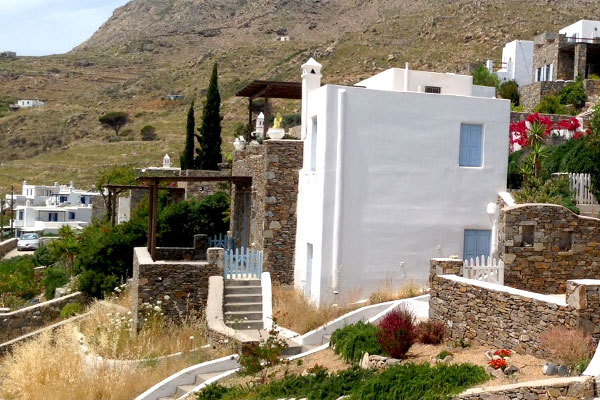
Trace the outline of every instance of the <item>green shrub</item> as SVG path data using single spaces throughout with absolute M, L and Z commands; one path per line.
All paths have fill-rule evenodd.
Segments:
M 501 98 L 511 100 L 511 105 L 518 106 L 520 103 L 519 86 L 517 82 L 512 80 L 501 83 L 499 87 L 498 94 Z
M 86 269 L 80 274 L 78 284 L 78 289 L 83 292 L 97 298 L 103 298 L 105 294 L 112 292 L 118 284 L 118 280 L 115 275 L 109 274 L 103 272 L 90 269 Z
M 55 289 L 64 285 L 68 282 L 67 274 L 63 269 L 50 267 L 44 270 L 44 276 L 40 284 L 45 288 L 45 296 L 47 300 L 53 299 L 55 295 Z
M 564 86 L 559 93 L 560 99 L 560 103 L 566 105 L 573 104 L 577 109 L 582 108 L 587 100 L 587 96 L 584 89 L 583 84 L 583 80 L 578 80 L 575 82 L 569 83 Z
M 82 313 L 84 309 L 83 305 L 77 302 L 73 302 L 75 303 L 70 303 L 65 305 L 62 309 L 60 314 L 62 318 L 66 319 L 76 315 Z
M 50 266 L 54 264 L 57 260 L 53 256 L 47 246 L 41 246 L 33 253 L 33 261 L 36 267 L 45 266 Z
M 454 354 L 446 350 L 442 350 L 436 357 L 437 359 L 444 360 L 446 357 L 451 356 Z
M 376 337 L 378 328 L 368 323 L 358 322 L 358 323 L 341 328 L 335 331 L 330 338 L 330 345 L 334 348 L 334 352 L 341 355 L 346 362 L 356 363 L 360 361 L 364 353 L 375 354 L 383 354 L 383 351 Z
M 156 129 L 155 127 L 150 125 L 146 125 L 141 129 L 140 134 L 143 142 L 144 141 L 153 141 L 158 139 L 158 137 L 156 133 Z
M 287 129 L 301 124 L 301 114 L 297 113 L 293 113 L 295 114 L 284 114 L 282 117 L 282 128 Z
M 563 115 L 567 114 L 567 110 L 564 104 L 562 104 L 558 95 L 548 95 L 543 98 L 539 104 L 535 107 L 534 111 L 546 114 L 559 114 Z
M 541 186 L 526 186 L 512 194 L 517 203 L 545 203 L 561 205 L 568 208 L 575 213 L 579 213 L 574 197 L 574 193 L 570 190 L 570 186 L 568 178 L 565 175 L 546 180 Z
M 483 65 L 479 65 L 477 69 L 472 73 L 473 79 L 473 84 L 476 85 L 488 86 L 496 88 L 500 87 L 499 86 L 499 79 L 496 73 L 490 71 Z
M 508 165 L 508 174 L 507 185 L 509 189 L 518 189 L 522 187 L 523 181 L 523 176 L 520 170 L 520 161 L 523 154 L 523 150 L 519 150 L 509 154 Z
M 279 364 L 281 361 L 279 358 L 287 347 L 286 341 L 280 338 L 277 330 L 272 329 L 269 333 L 267 340 L 255 345 L 249 345 L 245 347 L 240 357 L 241 373 L 244 375 L 253 375 L 258 373 L 269 367 Z M 266 375 L 262 375 L 263 383 L 266 379 Z
M 600 104 L 598 104 L 593 108 L 593 112 L 590 117 L 589 124 L 590 130 L 597 135 L 600 135 Z
M 33 298 L 38 292 L 38 285 L 35 279 L 33 257 L 29 255 L 0 260 L 0 295 L 5 295 L 9 294 L 27 300 Z

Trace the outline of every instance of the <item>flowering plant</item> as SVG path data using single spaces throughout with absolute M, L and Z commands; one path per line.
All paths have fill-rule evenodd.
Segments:
M 508 349 L 499 349 L 493 353 L 494 355 L 499 356 L 502 358 L 508 357 L 511 355 L 511 351 Z
M 574 117 L 569 118 L 571 119 L 560 120 L 557 124 L 558 129 L 562 129 L 570 131 L 576 131 L 579 127 L 580 129 L 581 125 L 578 119 Z
M 508 368 L 508 362 L 503 358 L 496 358 L 498 359 L 494 359 L 488 362 L 488 365 L 495 369 L 500 369 L 504 370 L 507 366 Z

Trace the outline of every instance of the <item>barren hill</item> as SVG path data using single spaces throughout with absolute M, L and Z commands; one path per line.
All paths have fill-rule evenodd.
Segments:
M 20 57 L 15 60 L 0 59 L 0 95 L 15 98 L 42 98 L 48 102 L 43 108 L 8 113 L 0 117 L 0 192 L 11 184 L 19 185 L 22 180 L 43 183 L 72 180 L 81 185 L 92 184 L 99 169 L 110 164 L 123 163 L 143 166 L 159 164 L 166 151 L 176 160 L 183 146 L 185 113 L 191 99 L 202 100 L 212 64 L 218 62 L 224 114 L 224 152 L 230 151 L 234 124 L 245 121 L 245 101 L 231 96 L 251 79 L 299 80 L 299 66 L 311 56 L 322 62 L 325 83 L 353 83 L 373 73 L 409 62 L 411 67 L 440 71 L 464 72 L 468 62 L 499 59 L 504 43 L 516 39 L 528 39 L 538 32 L 555 31 L 579 19 L 600 19 L 600 9 L 595 0 L 535 0 L 527 2 L 512 0 L 136 0 L 116 10 L 95 35 L 68 54 L 48 57 Z M 114 110 L 126 110 L 134 121 L 125 128 L 135 140 L 110 143 L 106 140 L 111 133 L 98 125 L 99 114 Z M 139 142 L 139 129 L 148 123 L 155 126 L 161 140 L 154 142 Z M 160 100 L 167 93 L 185 94 L 185 101 L 174 102 Z M 297 111 L 300 104 L 286 103 L 280 105 L 285 112 Z M 279 36 L 290 36 L 290 42 L 276 41 Z

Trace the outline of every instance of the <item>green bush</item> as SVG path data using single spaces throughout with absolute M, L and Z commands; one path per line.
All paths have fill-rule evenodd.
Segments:
M 590 117 L 589 124 L 590 130 L 597 135 L 600 135 L 600 104 L 598 104 L 593 108 L 593 112 Z
M 245 385 L 230 386 L 210 385 L 197 395 L 197 400 L 216 400 L 300 398 L 334 400 L 342 396 L 349 396 L 349 399 L 406 400 L 433 400 L 448 399 L 453 395 L 459 393 L 472 386 L 484 382 L 489 378 L 482 367 L 470 364 L 450 365 L 442 364 L 432 367 L 427 364 L 409 364 L 391 367 L 380 373 L 355 367 L 350 369 L 330 374 L 323 368 L 314 368 L 305 376 L 286 374 L 283 379 L 264 385 L 249 386 Z
M 583 84 L 583 80 L 578 80 L 575 82 L 567 84 L 563 87 L 559 93 L 560 99 L 560 103 L 566 105 L 573 104 L 577 109 L 582 108 L 587 100 L 587 96 L 584 89 Z
M 499 87 L 498 94 L 501 98 L 510 100 L 512 105 L 519 106 L 520 103 L 519 86 L 517 82 L 512 80 L 501 83 Z
M 508 167 L 508 174 L 507 185 L 509 189 L 518 189 L 522 187 L 523 181 L 523 176 L 520 171 L 520 161 L 523 154 L 523 150 L 520 150 L 509 154 Z
M 53 256 L 47 246 L 41 246 L 33 253 L 33 261 L 36 267 L 45 266 L 50 266 L 54 264 L 57 260 Z
M 535 107 L 534 111 L 546 114 L 558 114 L 565 115 L 567 114 L 567 110 L 564 104 L 562 104 L 559 95 L 548 95 L 543 98 L 539 104 Z
M 378 328 L 368 323 L 358 322 L 358 323 L 341 328 L 335 331 L 330 338 L 330 345 L 334 348 L 334 352 L 341 355 L 346 362 L 356 363 L 360 361 L 364 353 L 375 354 L 383 354 L 383 351 L 377 339 L 377 334 Z
M 44 270 L 44 276 L 40 284 L 45 288 L 45 296 L 47 300 L 53 299 L 55 294 L 55 289 L 64 285 L 68 282 L 67 274 L 63 269 L 50 267 Z
M 0 295 L 12 295 L 27 300 L 32 298 L 37 294 L 39 289 L 35 278 L 33 257 L 29 255 L 0 260 Z
M 496 73 L 490 71 L 483 65 L 479 65 L 477 69 L 472 73 L 473 79 L 473 84 L 476 85 L 488 86 L 496 88 L 500 87 L 499 86 L 499 79 Z
M 66 319 L 81 313 L 84 309 L 83 305 L 77 302 L 67 304 L 62 308 L 61 313 L 61 317 Z
M 565 176 L 561 176 L 546 180 L 540 187 L 532 186 L 527 186 L 513 193 L 513 197 L 517 203 L 545 203 L 561 205 L 568 208 L 575 213 L 579 213 L 574 197 L 574 193 L 570 189 L 569 179 Z
M 293 114 L 284 114 L 282 117 L 282 128 L 287 129 L 301 124 L 301 114 L 297 113 Z
M 113 291 L 118 284 L 117 276 L 99 271 L 89 269 L 84 271 L 80 274 L 78 286 L 79 290 L 97 298 L 103 298 L 105 294 Z
M 142 141 L 153 141 L 158 139 L 155 126 L 147 125 L 141 129 L 140 134 Z

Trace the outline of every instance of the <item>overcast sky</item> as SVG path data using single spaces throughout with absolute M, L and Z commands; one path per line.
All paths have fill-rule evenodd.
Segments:
M 111 16 L 114 9 L 127 3 L 130 0 L 0 0 L 0 51 L 15 51 L 20 55 L 44 55 L 64 53 L 86 40 Z

